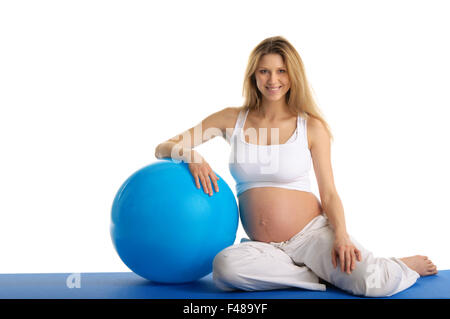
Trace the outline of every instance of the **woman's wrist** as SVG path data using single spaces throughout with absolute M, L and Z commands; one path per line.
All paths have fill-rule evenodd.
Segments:
M 349 236 L 346 230 L 347 229 L 339 229 L 335 230 L 335 237 L 338 238 L 349 238 Z
M 192 149 L 183 149 L 183 151 L 182 160 L 186 163 L 201 163 L 203 162 L 203 158 L 199 153 Z

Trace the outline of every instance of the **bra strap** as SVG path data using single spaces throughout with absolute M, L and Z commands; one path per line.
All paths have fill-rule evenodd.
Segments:
M 227 138 L 230 143 L 231 143 L 233 139 L 238 133 L 242 128 L 243 123 L 245 116 L 245 110 L 241 110 L 238 115 L 235 125 L 232 135 L 228 138 L 228 134 L 227 134 Z M 227 133 L 229 132 L 225 132 Z

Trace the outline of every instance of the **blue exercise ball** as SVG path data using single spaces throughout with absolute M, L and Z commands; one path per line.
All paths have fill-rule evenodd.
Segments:
M 133 272 L 149 280 L 161 283 L 182 283 L 194 281 L 212 272 L 212 262 L 217 253 L 234 243 L 239 220 L 238 209 L 235 197 L 228 185 L 217 173 L 219 190 L 211 195 L 204 193 L 203 188 L 198 189 L 186 163 L 166 158 L 149 165 L 132 174 L 122 185 L 115 196 L 112 207 L 110 231 L 114 246 L 121 259 Z

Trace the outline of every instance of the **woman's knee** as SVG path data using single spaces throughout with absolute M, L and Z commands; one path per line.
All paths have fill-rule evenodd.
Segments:
M 240 265 L 239 261 L 242 259 L 238 257 L 240 254 L 234 249 L 228 247 L 218 253 L 215 257 L 213 261 L 213 279 L 217 286 L 223 290 L 235 290 L 235 285 L 239 280 L 238 276 Z
M 272 255 L 275 248 L 268 244 L 257 242 L 247 242 L 227 247 L 218 253 L 213 260 L 213 278 L 217 285 L 222 288 L 234 288 L 246 290 L 250 289 L 248 284 L 252 279 L 256 272 L 258 272 L 262 264 L 264 269 L 268 267 L 267 263 L 273 259 Z

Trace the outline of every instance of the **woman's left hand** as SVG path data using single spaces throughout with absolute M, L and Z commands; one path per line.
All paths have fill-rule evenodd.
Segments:
M 361 261 L 361 253 L 355 246 L 351 241 L 348 236 L 336 236 L 335 239 L 332 251 L 332 262 L 335 269 L 337 266 L 337 258 L 339 259 L 341 270 L 342 272 L 346 272 L 349 274 L 355 269 L 356 265 L 356 261 Z

